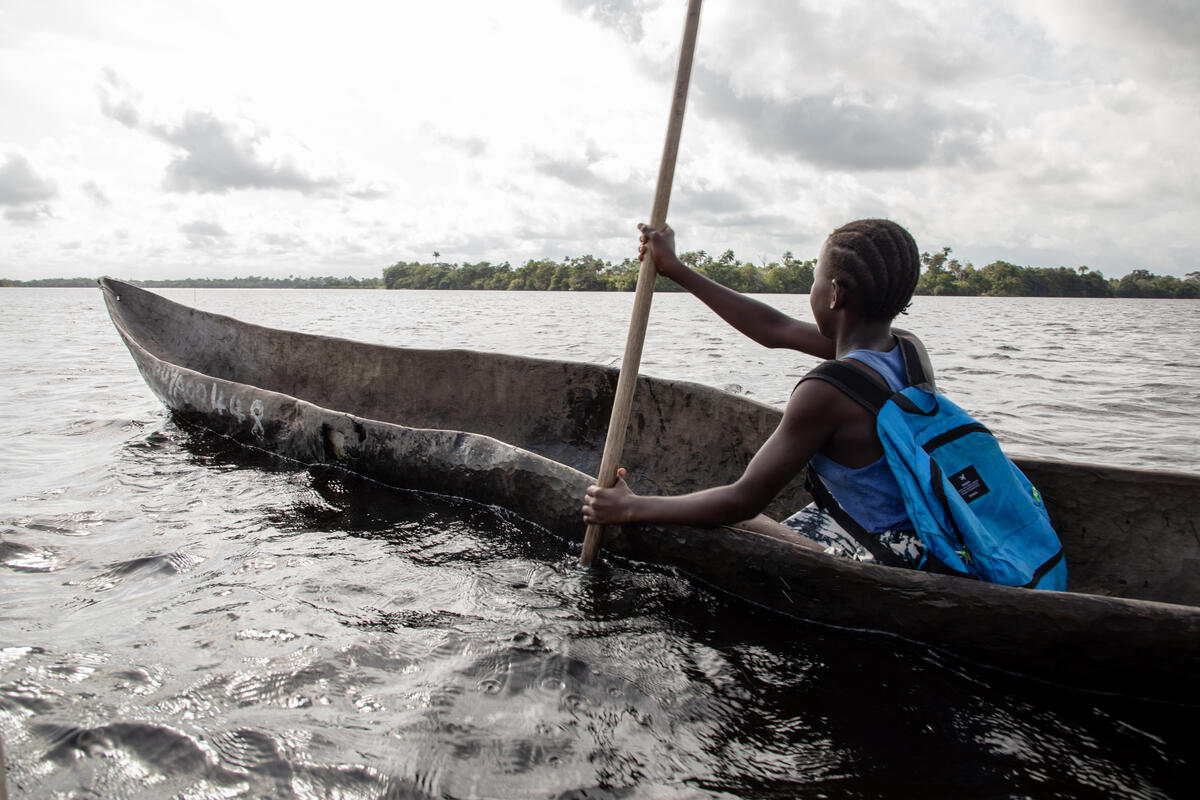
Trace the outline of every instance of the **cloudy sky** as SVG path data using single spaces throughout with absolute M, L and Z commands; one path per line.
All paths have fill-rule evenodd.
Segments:
M 375 275 L 396 260 L 512 261 L 591 254 L 618 261 L 636 248 L 634 223 L 649 216 L 686 3 L 681 0 L 405 0 L 358 2 L 3 0 L 0 20 L 0 278 L 106 275 L 135 278 L 249 275 Z M 1181 0 L 709 0 L 705 5 L 670 215 L 683 249 L 734 250 L 744 261 L 776 260 L 786 250 L 811 258 L 830 229 L 855 217 L 889 216 L 910 227 L 923 250 L 948 246 L 978 267 L 997 259 L 1038 266 L 1090 266 L 1116 278 L 1137 267 L 1180 276 L 1200 266 L 1200 2 Z

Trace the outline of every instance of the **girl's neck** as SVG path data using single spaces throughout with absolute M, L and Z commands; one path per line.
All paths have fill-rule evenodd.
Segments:
M 835 341 L 837 357 L 840 357 L 854 350 L 864 349 L 885 352 L 891 349 L 895 344 L 895 340 L 892 334 L 890 321 L 873 321 L 871 322 L 859 322 L 850 329 L 839 332 Z

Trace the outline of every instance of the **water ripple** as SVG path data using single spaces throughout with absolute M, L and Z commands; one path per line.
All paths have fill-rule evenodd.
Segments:
M 782 619 L 645 564 L 576 569 L 571 546 L 492 508 L 390 490 L 333 472 L 305 469 L 176 426 L 149 392 L 92 292 L 4 290 L 14 312 L 0 319 L 11 401 L 0 411 L 6 470 L 0 505 L 0 639 L 0 721 L 14 796 L 179 797 L 655 798 L 927 795 L 931 773 L 945 796 L 1188 796 L 1196 766 L 1192 711 L 1079 695 L 991 673 L 900 642 Z M 1015 453 L 1198 470 L 1200 375 L 1192 358 L 1200 333 L 1194 304 L 918 298 L 907 323 L 927 341 L 945 391 L 995 429 Z M 534 356 L 618 363 L 611 319 L 628 319 L 628 297 L 530 294 L 185 292 L 179 298 L 268 324 L 364 339 L 436 347 L 481 347 Z M 780 406 L 813 360 L 741 342 L 691 297 L 657 297 L 646 351 L 649 374 L 724 385 Z M 801 312 L 805 298 L 767 298 Z M 29 334 L 29 318 L 57 335 Z

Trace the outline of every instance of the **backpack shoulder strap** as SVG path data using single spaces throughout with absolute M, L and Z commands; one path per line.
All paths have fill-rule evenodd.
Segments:
M 873 414 L 877 415 L 892 395 L 891 390 L 861 370 L 843 361 L 825 361 L 815 367 L 802 377 L 800 382 L 812 379 L 819 379 L 831 384 L 863 406 Z
M 936 393 L 936 388 L 933 369 L 927 353 L 923 345 L 917 337 L 905 331 L 893 329 L 893 334 L 896 338 L 901 349 L 905 369 L 907 384 L 931 393 Z
M 873 556 L 876 562 L 887 566 L 898 567 L 908 566 L 900 556 L 882 544 L 878 537 L 870 533 L 844 510 L 821 480 L 810 464 L 806 473 L 806 487 L 819 508 L 827 512 L 839 526 Z
M 811 370 L 801 378 L 801 382 L 810 379 L 820 379 L 832 384 L 873 413 L 878 414 L 888 399 L 893 396 L 891 389 L 855 366 L 855 362 L 851 361 L 825 361 Z M 936 388 L 932 366 L 926 350 L 917 337 L 905 331 L 893 329 L 893 333 L 901 350 L 907 384 L 936 395 Z M 917 411 L 916 407 L 906 410 Z

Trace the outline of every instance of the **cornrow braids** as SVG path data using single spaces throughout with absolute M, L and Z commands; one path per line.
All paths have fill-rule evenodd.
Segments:
M 848 282 L 860 299 L 864 315 L 869 319 L 890 320 L 907 309 L 918 281 L 920 269 L 919 254 L 914 240 L 907 230 L 893 221 L 884 219 L 864 219 L 848 223 L 836 229 L 828 238 L 828 253 L 831 259 L 831 268 Z

